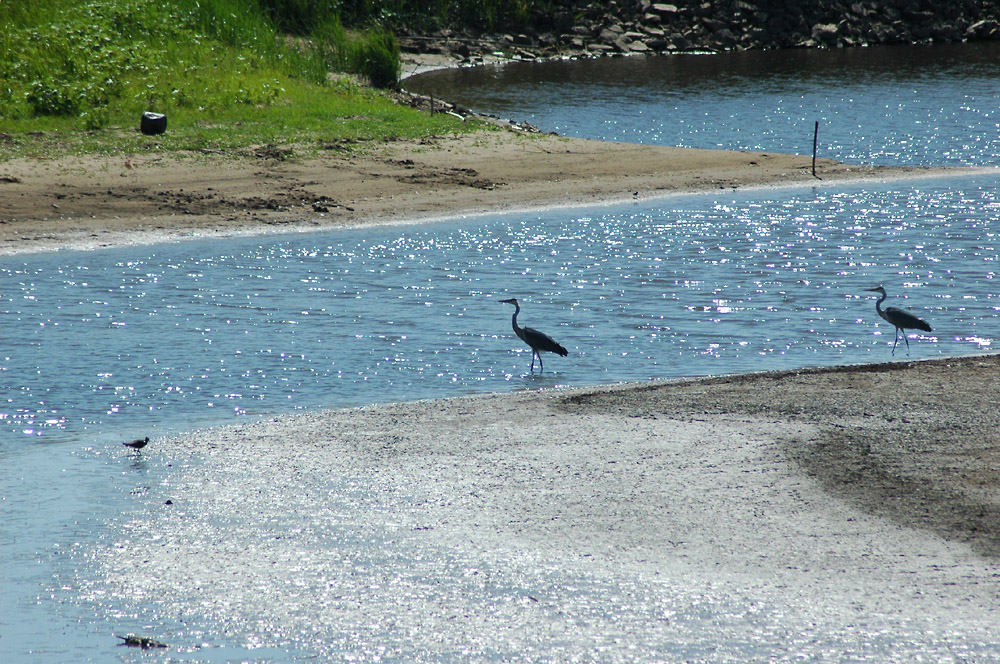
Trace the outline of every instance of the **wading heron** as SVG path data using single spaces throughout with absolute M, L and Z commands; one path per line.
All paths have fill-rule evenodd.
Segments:
M 931 326 L 923 320 L 901 309 L 892 306 L 882 309 L 881 304 L 888 297 L 884 287 L 880 286 L 865 291 L 879 293 L 880 297 L 876 303 L 876 311 L 882 318 L 895 327 L 895 336 L 892 352 L 893 356 L 901 330 L 909 353 L 908 340 L 905 333 L 905 329 L 917 329 L 929 332 L 933 331 Z
M 529 327 L 522 328 L 518 325 L 517 318 L 520 308 L 517 298 L 512 298 L 499 301 L 503 303 L 512 304 L 516 307 L 512 319 L 512 326 L 515 334 L 532 348 L 532 358 L 531 371 L 533 371 L 535 356 L 539 357 L 540 371 L 544 371 L 541 354 L 542 351 L 551 352 L 563 356 L 568 355 L 568 351 L 562 346 L 546 334 Z

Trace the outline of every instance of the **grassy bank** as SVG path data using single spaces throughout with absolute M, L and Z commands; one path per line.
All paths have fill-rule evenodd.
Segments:
M 392 34 L 368 17 L 356 16 L 356 30 L 343 27 L 340 12 L 322 8 L 334 5 L 306 0 L 82 0 L 4 0 L 0 8 L 0 158 L 80 152 L 118 152 L 194 150 L 231 150 L 246 146 L 273 143 L 320 147 L 338 144 L 469 130 L 467 125 L 448 115 L 430 115 L 394 104 L 387 95 L 367 83 L 391 87 L 399 75 L 398 47 Z M 137 132 L 139 116 L 146 110 L 168 114 L 168 133 L 150 138 Z

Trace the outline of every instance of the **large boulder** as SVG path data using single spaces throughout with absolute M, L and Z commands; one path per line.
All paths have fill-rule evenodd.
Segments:
M 811 33 L 811 37 L 817 44 L 831 47 L 837 45 L 839 38 L 838 26 L 834 24 L 817 24 L 812 27 Z

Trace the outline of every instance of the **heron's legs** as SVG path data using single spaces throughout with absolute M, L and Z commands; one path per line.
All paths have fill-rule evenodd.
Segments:
M 530 370 L 533 374 L 534 370 L 535 358 L 537 355 L 540 367 L 540 372 L 544 372 L 544 366 L 542 360 L 541 353 L 532 348 L 532 361 Z
M 892 351 L 892 355 L 894 355 L 894 352 L 898 343 L 898 337 L 901 331 L 901 328 L 896 328 L 895 332 L 896 332 L 894 339 L 894 345 Z M 908 339 L 906 335 L 905 330 L 902 330 L 902 334 L 907 348 L 907 352 L 909 355 L 909 348 Z
M 542 360 L 540 353 L 533 349 L 532 350 L 532 361 L 530 370 L 533 374 L 534 370 L 534 366 L 535 360 L 536 354 L 539 361 L 540 367 L 540 371 L 543 371 L 543 367 Z

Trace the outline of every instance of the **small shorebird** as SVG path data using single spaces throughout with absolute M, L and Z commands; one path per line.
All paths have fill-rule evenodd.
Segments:
M 123 442 L 123 446 L 124 445 L 138 451 L 145 447 L 149 441 L 149 437 L 144 438 L 136 439 L 131 441 Z

